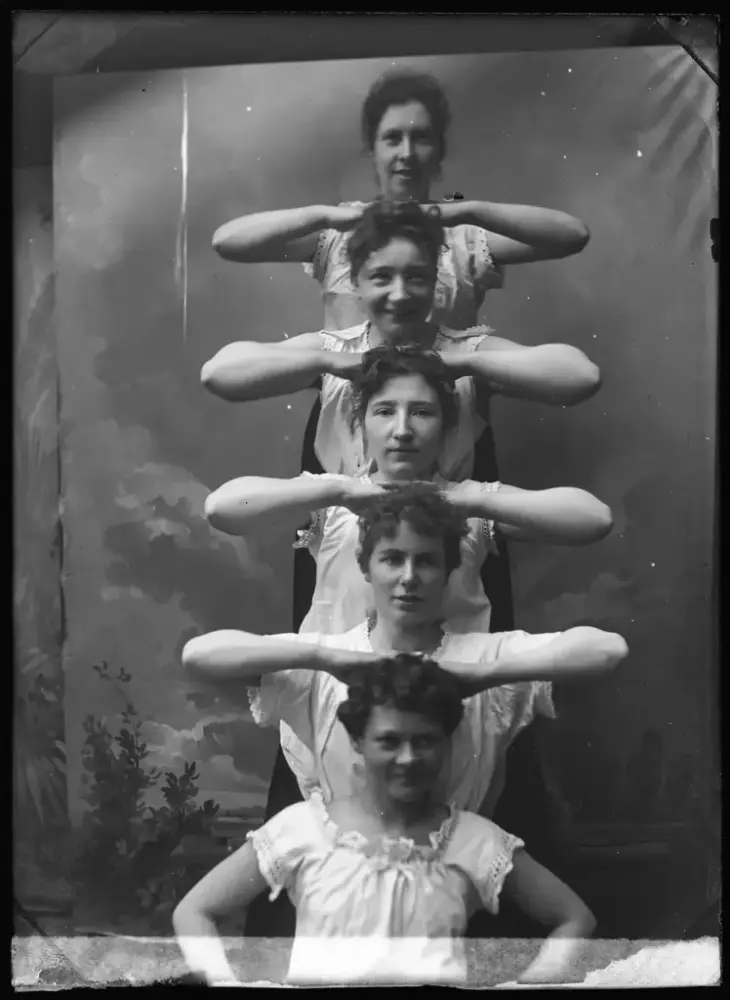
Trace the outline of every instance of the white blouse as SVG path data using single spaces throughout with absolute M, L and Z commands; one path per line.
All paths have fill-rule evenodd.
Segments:
M 317 572 L 312 604 L 299 630 L 303 633 L 343 634 L 368 618 L 372 611 L 372 589 L 358 565 L 356 554 L 359 542 L 358 516 L 346 507 L 334 506 L 313 512 L 309 526 L 300 532 L 294 548 L 307 548 L 315 560 Z M 449 576 L 443 612 L 448 632 L 489 632 L 491 608 L 481 580 L 481 567 L 487 555 L 496 551 L 493 521 L 480 518 L 471 518 L 467 521 L 468 533 L 461 543 L 461 563 Z M 487 491 L 499 490 L 500 483 L 469 484 Z M 335 479 L 350 478 L 330 475 L 318 476 L 304 472 L 303 478 Z M 452 485 L 437 475 L 434 481 L 442 490 Z M 370 482 L 369 476 L 361 475 L 360 480 Z
M 329 673 L 290 669 L 262 677 L 260 688 L 250 688 L 251 712 L 257 724 L 289 727 L 295 738 L 281 747 L 306 799 L 318 790 L 326 801 L 358 795 L 362 784 L 360 760 L 335 712 L 347 695 L 347 686 Z M 506 751 L 517 735 L 538 714 L 554 717 L 551 684 L 544 682 L 522 682 L 491 689 L 465 700 L 465 715 L 454 733 L 437 790 L 438 797 L 458 807 L 489 816 L 503 788 Z M 552 640 L 557 633 L 534 635 L 517 631 L 502 633 L 447 633 L 433 660 L 460 663 L 492 663 L 499 657 L 538 647 Z M 343 635 L 287 634 L 276 638 L 324 645 L 344 650 L 373 651 L 365 622 Z
M 444 228 L 445 244 L 440 253 L 432 316 L 432 320 L 453 330 L 464 330 L 477 324 L 479 310 L 488 291 L 504 287 L 504 271 L 494 262 L 489 245 L 490 233 L 479 226 L 462 225 Z M 351 280 L 346 250 L 349 233 L 331 229 L 320 231 L 312 263 L 304 265 L 305 272 L 317 281 L 321 288 L 327 328 L 344 330 L 363 321 L 362 309 Z M 345 202 L 343 206 L 365 207 L 365 202 Z
M 298 912 L 287 980 L 290 984 L 396 984 L 466 983 L 467 969 L 463 935 L 469 917 L 479 906 L 496 915 L 505 879 L 513 867 L 513 853 L 524 846 L 522 841 L 479 816 L 451 808 L 449 817 L 430 836 L 430 845 L 417 845 L 411 838 L 366 837 L 358 832 L 339 828 L 330 816 L 319 794 L 308 801 L 289 806 L 248 836 L 256 852 L 259 868 L 275 897 L 286 890 Z
M 320 395 L 321 410 L 315 437 L 314 449 L 324 471 L 354 476 L 366 470 L 366 462 L 362 436 L 359 428 L 351 429 L 352 399 L 352 386 L 351 381 L 327 374 L 323 377 Z M 459 481 L 469 478 L 473 470 L 474 448 L 486 425 L 482 416 L 477 412 L 474 380 L 469 376 L 456 379 L 458 418 L 456 427 L 445 436 L 439 460 L 439 472 L 446 480 Z M 370 324 L 366 322 L 348 329 L 337 331 L 320 331 L 321 346 L 323 350 L 363 354 L 370 348 L 369 337 Z M 475 351 L 492 330 L 484 325 L 460 331 L 440 328 L 433 349 L 443 353 Z

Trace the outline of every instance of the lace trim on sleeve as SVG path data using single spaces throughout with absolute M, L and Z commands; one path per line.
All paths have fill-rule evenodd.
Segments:
M 249 687 L 247 690 L 250 712 L 255 723 L 260 726 L 266 726 L 268 722 L 264 708 L 262 692 L 260 687 Z
M 552 682 L 541 681 L 535 683 L 535 691 L 533 701 L 533 714 L 543 715 L 548 718 L 553 719 L 557 718 L 557 713 L 554 705 L 553 696 L 553 687 Z
M 494 261 L 490 245 L 487 231 L 479 227 L 475 227 L 473 233 L 472 279 L 477 287 L 483 291 L 502 288 L 504 284 L 504 269 Z
M 331 236 L 331 230 L 327 229 L 319 230 L 318 238 L 314 254 L 311 262 L 306 262 L 302 264 L 305 273 L 316 281 L 321 284 L 324 278 L 325 262 L 328 246 Z
M 501 892 L 506 878 L 512 870 L 514 866 L 513 856 L 515 851 L 525 846 L 522 840 L 510 834 L 502 833 L 500 849 L 497 856 L 492 862 L 488 872 L 484 878 L 480 880 L 479 889 L 480 896 L 486 908 L 496 916 L 499 912 L 499 905 Z
M 292 546 L 295 549 L 309 549 L 322 533 L 325 512 L 323 509 L 310 513 L 310 523 L 306 528 L 297 530 L 297 538 Z
M 319 333 L 320 341 L 320 346 L 322 350 L 331 352 L 337 350 L 338 342 L 338 338 L 332 334 L 323 331 Z
M 493 520 L 484 518 L 482 521 L 482 528 L 485 539 L 486 538 L 489 548 L 496 551 L 497 546 L 496 535 L 496 526 Z M 491 483 L 481 483 L 480 492 L 497 492 L 501 487 L 501 482 L 493 482 Z
M 265 829 L 261 828 L 254 831 L 249 831 L 246 837 L 252 844 L 256 853 L 259 869 L 270 889 L 269 899 L 273 901 L 280 895 L 281 891 L 287 889 L 288 873 L 282 861 L 277 855 L 273 841 Z

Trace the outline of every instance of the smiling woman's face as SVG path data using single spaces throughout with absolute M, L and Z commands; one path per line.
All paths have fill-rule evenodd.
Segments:
M 390 705 L 373 706 L 363 737 L 356 742 L 356 748 L 361 755 L 369 778 L 378 787 L 384 790 L 387 796 L 394 801 L 412 803 L 430 796 L 440 773 L 449 742 L 443 728 L 438 722 L 418 713 L 401 711 Z
M 417 100 L 409 103 L 389 106 L 378 124 L 373 145 L 372 155 L 381 194 L 400 200 L 414 199 L 422 202 L 428 200 L 431 186 L 440 165 L 440 145 L 427 108 Z
M 370 254 L 360 269 L 355 280 L 355 288 L 364 313 L 389 344 L 405 343 L 417 338 L 432 310 L 437 276 L 437 264 L 418 244 L 404 236 L 395 236 L 384 246 Z

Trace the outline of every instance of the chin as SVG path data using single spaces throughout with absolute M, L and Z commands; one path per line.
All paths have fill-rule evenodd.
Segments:
M 391 789 L 390 796 L 395 801 L 411 804 L 422 801 L 428 798 L 428 790 L 422 787 L 412 786 L 405 789 L 399 782 L 396 787 Z

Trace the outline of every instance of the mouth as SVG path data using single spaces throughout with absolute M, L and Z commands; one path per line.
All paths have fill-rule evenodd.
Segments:
M 415 610 L 422 602 L 421 598 L 411 595 L 397 595 L 393 598 L 393 602 L 398 606 L 405 610 Z
M 390 319 L 397 323 L 402 323 L 407 322 L 415 317 L 417 311 L 409 307 L 409 309 L 385 309 L 384 312 Z

